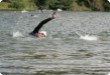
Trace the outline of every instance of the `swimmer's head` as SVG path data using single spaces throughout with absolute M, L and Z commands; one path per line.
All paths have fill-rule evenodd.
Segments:
M 45 35 L 46 37 L 47 35 L 46 31 L 41 31 L 38 33 L 41 33 Z
M 47 35 L 46 31 L 40 31 L 37 35 L 37 37 L 46 37 Z

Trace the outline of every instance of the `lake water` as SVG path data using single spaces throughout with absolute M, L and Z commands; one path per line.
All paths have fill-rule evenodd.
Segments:
M 49 17 L 52 13 L 51 11 L 46 11 L 43 13 L 37 11 L 33 12 L 24 12 L 0 11 L 0 72 L 4 75 L 107 75 L 110 71 L 110 13 L 108 12 L 57 12 L 58 16 L 58 17 L 45 25 L 44 26 L 41 30 L 45 30 L 46 31 L 48 36 L 44 38 L 38 38 L 28 35 L 28 33 L 32 31 L 37 25 L 38 23 L 44 19 Z

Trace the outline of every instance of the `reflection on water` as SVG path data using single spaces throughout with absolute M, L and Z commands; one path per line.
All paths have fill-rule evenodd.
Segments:
M 109 47 L 110 41 L 110 35 L 109 37 L 110 28 L 109 21 L 110 17 L 109 13 L 105 12 L 58 12 L 58 18 L 50 22 L 43 27 L 42 30 L 46 30 L 48 34 L 48 36 L 44 38 L 38 38 L 28 35 L 39 22 L 45 18 L 47 18 L 53 12 L 47 11 L 45 13 L 35 12 L 24 12 L 26 13 L 18 12 L 14 13 L 10 11 L 6 12 L 7 11 L 0 11 L 0 36 L 0 72 L 4 75 L 106 75 L 109 73 L 110 69 L 110 50 L 110 45 Z

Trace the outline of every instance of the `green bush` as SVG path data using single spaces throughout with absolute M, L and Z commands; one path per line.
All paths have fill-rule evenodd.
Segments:
M 25 6 L 22 1 L 23 0 L 14 0 L 10 3 L 9 8 L 22 9 L 26 8 L 25 7 Z
M 72 9 L 72 5 L 75 0 L 35 0 L 36 5 L 40 8 L 45 9 L 58 9 L 59 8 L 65 10 L 71 10 Z
M 103 1 L 104 5 L 105 11 L 110 11 L 110 3 L 107 1 Z

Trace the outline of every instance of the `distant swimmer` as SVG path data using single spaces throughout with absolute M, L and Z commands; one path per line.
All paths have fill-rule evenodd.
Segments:
M 52 20 L 56 18 L 57 17 L 56 12 L 53 12 L 52 16 L 46 19 L 45 19 L 38 24 L 36 28 L 35 26 L 35 29 L 29 34 L 37 37 L 46 37 L 47 35 L 48 34 L 44 31 L 40 31 L 40 30 L 43 26 L 43 25 Z

